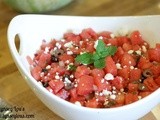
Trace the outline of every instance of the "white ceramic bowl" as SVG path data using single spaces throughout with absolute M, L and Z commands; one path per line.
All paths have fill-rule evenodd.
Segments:
M 36 80 L 30 75 L 29 65 L 26 60 L 26 55 L 32 56 L 39 47 L 43 39 L 50 41 L 53 37 L 58 39 L 62 37 L 63 33 L 64 33 L 68 30 L 73 30 L 73 32 L 80 32 L 82 29 L 90 27 L 97 31 L 101 31 L 105 30 L 116 31 L 124 27 L 130 30 L 136 29 L 140 31 L 145 39 L 152 45 L 160 41 L 160 16 L 152 16 L 130 17 L 84 17 L 62 16 L 35 15 L 22 15 L 14 17 L 10 23 L 8 29 L 8 42 L 11 53 L 16 64 L 19 70 L 23 76 L 30 87 L 42 102 L 55 113 L 57 114 L 66 120 L 134 120 L 140 118 L 149 112 L 160 102 L 160 89 L 156 90 L 155 92 L 143 99 L 131 104 L 116 108 L 104 109 L 97 109 L 81 107 L 68 102 L 58 97 L 47 91 L 44 87 L 40 86 Z M 15 36 L 18 34 L 20 38 L 20 50 L 17 52 L 15 45 Z

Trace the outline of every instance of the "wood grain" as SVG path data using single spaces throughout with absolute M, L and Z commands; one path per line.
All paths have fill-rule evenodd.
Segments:
M 62 118 L 61 118 L 49 110 L 35 95 L 31 90 L 20 74 L 16 66 L 15 65 L 10 53 L 9 50 L 7 43 L 7 28 L 10 21 L 13 17 L 17 15 L 22 14 L 15 11 L 5 4 L 4 4 L 2 0 L 0 0 L 0 97 L 6 100 L 9 104 L 13 106 L 23 107 L 26 109 L 20 113 L 24 114 L 33 114 L 35 118 L 32 119 L 35 120 L 62 120 Z M 58 10 L 49 12 L 44 14 L 57 15 L 66 15 L 87 16 L 124 16 L 147 15 L 156 15 L 160 14 L 160 1 L 158 0 L 103 0 L 95 1 L 91 0 L 76 0 L 70 4 L 69 5 Z M 152 111 L 142 118 L 139 120 L 160 120 L 160 105 L 157 105 Z

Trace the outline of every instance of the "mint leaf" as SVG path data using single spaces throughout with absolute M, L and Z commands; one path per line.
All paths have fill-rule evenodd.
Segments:
M 97 60 L 94 62 L 94 66 L 97 68 L 104 68 L 105 66 L 105 58 L 104 58 Z
M 106 47 L 105 43 L 101 40 L 98 40 L 98 45 L 96 47 L 96 52 L 99 52 L 97 53 L 102 52 L 103 52 Z
M 89 53 L 84 53 L 82 54 L 77 56 L 75 59 L 77 62 L 81 63 L 86 65 L 87 63 L 87 65 L 93 63 L 93 59 L 92 58 L 93 54 Z
M 105 50 L 107 54 L 108 51 L 108 55 L 114 55 L 116 53 L 117 49 L 117 47 L 115 46 L 108 46 L 108 48 L 107 46 Z
M 104 57 L 108 56 L 113 55 L 116 53 L 117 49 L 117 47 L 115 46 L 107 46 L 103 51 L 99 52 L 98 53 L 100 57 Z
M 73 71 L 77 70 L 76 69 L 76 66 L 74 65 L 68 65 L 68 70 Z
M 93 58 L 91 59 L 96 60 L 100 59 L 100 57 L 98 53 L 96 52 L 94 53 L 93 54 Z
M 105 58 L 108 56 L 114 55 L 116 53 L 117 49 L 117 47 L 115 46 L 106 46 L 104 42 L 102 40 L 98 40 L 98 44 L 96 48 L 96 51 L 93 53 L 86 53 L 79 55 L 75 58 L 76 61 L 82 64 L 86 65 L 94 63 L 94 66 L 97 68 L 104 68 L 105 66 Z

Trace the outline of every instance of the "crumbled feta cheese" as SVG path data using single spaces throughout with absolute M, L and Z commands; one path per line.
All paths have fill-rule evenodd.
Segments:
M 98 40 L 96 40 L 94 46 L 95 50 L 98 44 Z
M 122 88 L 121 87 L 120 92 L 124 92 L 124 89 Z
M 132 54 L 134 51 L 133 50 L 129 50 L 128 53 L 128 54 Z
M 86 53 L 85 51 L 81 52 L 80 51 L 80 55 Z
M 83 43 L 83 41 L 82 41 L 79 42 L 81 46 Z
M 124 65 L 123 68 L 126 68 L 128 66 Z
M 45 49 L 44 53 L 46 53 L 46 55 L 49 51 L 49 47 L 45 47 Z
M 107 73 L 104 78 L 107 80 L 113 80 L 114 78 L 114 77 L 111 73 Z
M 139 101 L 141 98 L 142 100 L 142 96 L 138 96 Z
M 142 46 L 142 51 L 144 52 L 148 51 L 147 50 L 145 46 Z
M 103 36 L 100 36 L 97 38 L 103 40 Z
M 55 75 L 55 79 L 60 79 L 60 76 L 59 75 Z
M 74 75 L 72 74 L 71 73 L 70 78 L 74 78 Z
M 104 83 L 105 80 L 103 79 L 101 79 L 101 83 Z
M 61 47 L 61 44 L 57 42 L 56 44 L 56 48 L 57 46 L 60 50 Z
M 76 100 L 75 105 L 82 106 L 80 102 L 78 100 L 77 102 Z
M 106 100 L 103 105 L 108 105 L 109 101 Z
M 69 60 L 66 60 L 65 63 L 68 64 L 69 62 Z
M 97 103 L 99 100 L 97 97 L 96 99 Z
M 134 69 L 134 66 L 130 66 L 130 69 Z
M 114 94 L 118 93 L 116 91 L 112 91 L 113 95 Z
M 103 93 L 99 93 L 99 96 L 103 96 L 104 94 Z
M 51 67 L 52 66 L 48 65 L 47 64 L 46 69 L 50 69 Z
M 64 79 L 65 84 L 66 83 L 71 83 L 71 82 L 66 76 Z
M 61 67 L 65 65 L 63 61 L 59 61 L 59 66 L 61 66 Z
M 68 56 L 69 55 L 72 55 L 74 53 L 71 51 L 67 51 Z
M 40 77 L 43 77 L 44 76 L 44 72 L 41 72 L 40 75 Z
M 98 96 L 100 94 L 98 92 L 94 92 L 96 93 L 94 94 Z
M 102 93 L 104 95 L 111 95 L 112 93 L 112 92 L 107 90 L 103 90 Z
M 136 50 L 138 51 L 134 51 L 139 55 L 141 55 L 141 51 L 140 50 Z
M 54 47 L 53 51 L 55 51 L 59 48 L 56 47 Z
M 78 85 L 79 84 L 74 84 L 74 87 L 77 87 Z
M 111 38 L 115 38 L 115 36 L 113 33 L 111 34 L 110 35 Z
M 118 69 L 122 69 L 121 64 L 120 63 L 116 63 L 117 70 Z
M 114 86 L 111 88 L 114 90 L 116 90 L 116 87 Z
M 65 42 L 64 47 L 68 47 L 69 48 L 73 47 L 73 42 L 71 41 L 66 43 Z
M 61 39 L 62 43 L 63 42 L 67 41 L 65 39 Z
M 114 99 L 115 101 L 116 95 L 112 94 L 111 96 L 110 94 L 110 99 Z
M 113 44 L 109 43 L 108 42 L 107 46 L 111 46 Z

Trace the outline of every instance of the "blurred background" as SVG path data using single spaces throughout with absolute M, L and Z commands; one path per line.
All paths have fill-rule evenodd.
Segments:
M 37 14 L 60 15 L 88 16 L 124 16 L 159 15 L 160 13 L 160 0 L 58 0 L 54 0 L 57 2 L 48 2 L 52 0 L 0 0 L 0 98 L 2 98 L 10 104 L 10 105 L 24 108 L 25 110 L 20 112 L 24 114 L 33 114 L 36 120 L 63 120 L 58 116 L 56 115 L 43 105 L 39 99 L 38 99 L 27 85 L 18 71 L 14 63 L 9 51 L 7 43 L 7 31 L 8 25 L 12 18 L 17 15 L 22 14 L 33 13 Z M 160 120 L 160 105 L 155 108 L 148 114 L 140 120 Z M 17 5 L 21 6 L 18 9 Z M 29 3 L 25 2 L 28 1 Z

